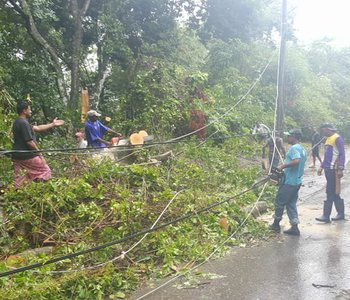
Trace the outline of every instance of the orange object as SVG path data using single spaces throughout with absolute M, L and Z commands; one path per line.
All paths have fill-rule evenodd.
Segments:
M 142 131 L 138 131 L 140 132 L 138 133 L 144 137 L 149 135 L 148 134 L 145 130 L 140 130 Z
M 219 224 L 225 231 L 229 231 L 229 224 L 227 218 L 223 217 L 221 219 L 220 217 Z
M 336 179 L 335 183 L 336 183 L 335 193 L 338 195 L 340 195 L 341 191 L 341 179 L 338 175 L 337 173 L 336 175 Z
M 81 93 L 81 122 L 84 123 L 86 121 L 87 113 L 89 110 L 89 96 L 88 91 L 87 89 L 83 89 Z
M 113 137 L 111 140 L 111 142 L 113 145 L 114 146 L 118 145 L 119 139 L 118 137 Z
M 133 145 L 142 145 L 144 142 L 144 138 L 141 134 L 137 133 L 133 133 L 130 137 L 129 140 L 130 138 L 130 143 Z

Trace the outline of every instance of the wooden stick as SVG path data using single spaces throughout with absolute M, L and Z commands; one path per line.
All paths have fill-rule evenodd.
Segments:
M 335 192 L 337 195 L 340 195 L 341 191 L 341 179 L 338 175 L 337 170 L 336 173 L 336 177 L 335 181 L 336 185 Z

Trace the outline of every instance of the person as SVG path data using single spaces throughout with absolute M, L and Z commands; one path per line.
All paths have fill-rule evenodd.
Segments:
M 311 141 L 312 141 L 312 154 L 313 164 L 309 167 L 311 168 L 315 168 L 316 166 L 316 157 L 319 161 L 321 165 L 322 163 L 322 161 L 319 153 L 321 141 L 323 140 L 320 135 L 317 129 L 314 127 L 313 129 L 313 133 Z
M 75 134 L 75 135 L 77 142 L 78 142 L 77 147 L 78 148 L 82 149 L 87 148 L 87 142 L 84 138 L 84 133 L 80 131 Z
M 265 154 L 265 150 L 268 146 L 269 151 L 268 149 L 269 166 L 277 167 L 279 162 L 279 158 L 280 156 L 285 157 L 286 152 L 283 143 L 283 139 L 280 137 L 278 132 L 275 132 L 275 137 L 271 136 L 268 139 L 262 148 L 262 156 L 263 160 L 266 156 Z
M 267 140 L 269 136 L 270 130 L 265 124 L 259 123 L 257 122 L 255 126 L 252 131 L 253 136 L 254 135 L 257 135 L 260 140 Z
M 345 150 L 343 138 L 338 134 L 336 128 L 332 124 L 326 123 L 321 126 L 322 134 L 327 137 L 325 143 L 324 158 L 320 168 L 318 171 L 318 175 L 322 175 L 324 169 L 326 180 L 326 202 L 324 200 L 323 215 L 315 220 L 326 223 L 330 223 L 330 216 L 334 202 L 337 213 L 336 217 L 332 218 L 333 221 L 343 220 L 345 219 L 344 204 L 344 200 L 340 196 L 340 180 L 343 176 L 343 172 L 345 163 Z
M 280 232 L 280 221 L 281 221 L 284 209 L 286 206 L 287 213 L 291 226 L 291 228 L 283 232 L 286 234 L 299 236 L 300 232 L 298 226 L 299 223 L 297 207 L 296 205 L 298 197 L 298 193 L 301 186 L 306 159 L 307 158 L 305 149 L 301 146 L 300 141 L 302 137 L 302 133 L 299 129 L 294 129 L 285 134 L 288 136 L 288 143 L 292 145 L 287 152 L 284 162 L 279 168 L 280 170 L 284 170 L 284 178 L 280 185 L 275 201 L 275 207 L 274 222 L 269 227 L 271 231 Z
M 55 127 L 58 126 L 64 125 L 64 121 L 56 118 L 52 121 L 52 123 L 34 126 L 31 126 L 28 120 L 32 115 L 31 107 L 27 101 L 20 101 L 17 105 L 17 112 L 19 116 L 14 122 L 12 127 L 13 137 L 12 160 L 15 172 L 15 187 L 18 188 L 26 181 L 30 182 L 33 181 L 48 181 L 51 177 L 51 170 L 47 164 L 41 152 L 38 152 L 39 148 L 36 139 L 35 132 L 43 132 Z
M 123 136 L 121 134 L 113 130 L 101 123 L 98 119 L 101 115 L 97 111 L 93 110 L 89 110 L 87 114 L 88 119 L 85 124 L 85 133 L 87 141 L 89 147 L 96 148 L 105 148 L 107 144 L 108 145 L 111 146 L 112 142 L 103 139 L 104 134 L 107 132 L 114 134 L 119 137 Z

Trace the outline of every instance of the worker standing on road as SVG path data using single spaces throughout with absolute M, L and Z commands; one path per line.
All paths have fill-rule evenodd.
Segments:
M 325 176 L 327 181 L 326 190 L 326 202 L 324 200 L 323 215 L 315 220 L 326 223 L 330 223 L 330 216 L 334 202 L 337 213 L 337 216 L 331 219 L 334 221 L 343 220 L 345 219 L 344 206 L 344 200 L 340 196 L 340 181 L 343 176 L 343 173 L 345 161 L 345 151 L 343 138 L 337 132 L 336 128 L 332 125 L 327 123 L 322 125 L 320 128 L 323 135 L 327 137 L 325 144 L 324 157 L 321 167 L 318 171 L 318 175 L 322 174 L 323 170 L 325 170 Z
M 287 152 L 284 162 L 285 163 L 277 168 L 284 171 L 284 177 L 282 183 L 279 188 L 275 201 L 275 207 L 274 222 L 268 228 L 276 232 L 280 232 L 280 221 L 281 221 L 284 209 L 286 207 L 291 226 L 291 228 L 284 231 L 285 234 L 294 235 L 301 235 L 298 226 L 299 223 L 297 207 L 296 205 L 298 197 L 298 193 L 302 182 L 302 177 L 304 173 L 304 169 L 307 156 L 306 157 L 306 152 L 299 142 L 302 137 L 302 131 L 295 129 L 284 134 L 288 137 L 288 143 L 292 145 Z

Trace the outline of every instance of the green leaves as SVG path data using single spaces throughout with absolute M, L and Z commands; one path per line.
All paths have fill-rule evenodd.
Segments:
M 174 219 L 232 195 L 250 185 L 257 174 L 255 170 L 247 166 L 243 169 L 238 168 L 237 154 L 246 156 L 253 155 L 255 148 L 247 145 L 247 141 L 233 139 L 216 146 L 209 143 L 197 148 L 197 142 L 177 146 L 184 152 L 181 156 L 158 167 L 133 165 L 125 168 L 106 161 L 95 163 L 89 160 L 84 169 L 85 173 L 69 176 L 70 169 L 62 170 L 62 176 L 45 183 L 34 183 L 17 190 L 8 188 L 4 195 L 5 228 L 9 235 L 0 239 L 0 255 L 4 257 L 32 247 L 47 245 L 55 245 L 53 257 L 73 252 L 118 239 L 150 227 L 177 192 L 183 190 L 172 203 L 158 224 Z M 173 225 L 148 235 L 138 246 L 122 258 L 113 261 L 100 268 L 56 276 L 49 271 L 72 270 L 92 266 L 107 262 L 120 255 L 135 244 L 136 240 L 131 240 L 125 243 L 54 265 L 46 266 L 39 274 L 27 273 L 18 274 L 7 281 L 0 281 L 0 293 L 10 299 L 15 299 L 20 293 L 29 299 L 52 299 L 65 297 L 102 299 L 109 296 L 113 299 L 122 298 L 152 271 L 161 277 L 175 271 L 181 271 L 189 262 L 204 259 L 228 234 L 228 230 L 223 230 L 219 222 L 220 218 L 225 217 L 230 227 L 235 230 L 245 217 L 244 207 L 255 201 L 256 197 L 252 192 L 229 204 L 223 205 L 207 213 Z M 254 230 L 255 236 L 259 235 L 260 224 L 248 219 L 247 225 Z M 240 243 L 244 237 L 250 238 L 250 229 L 242 233 L 242 238 L 235 239 L 231 243 Z M 51 256 L 43 258 L 33 257 L 30 262 L 45 260 Z M 16 281 L 16 287 L 13 291 L 13 281 Z M 221 249 L 219 253 L 223 254 L 225 250 Z M 46 290 L 42 283 L 46 283 Z

